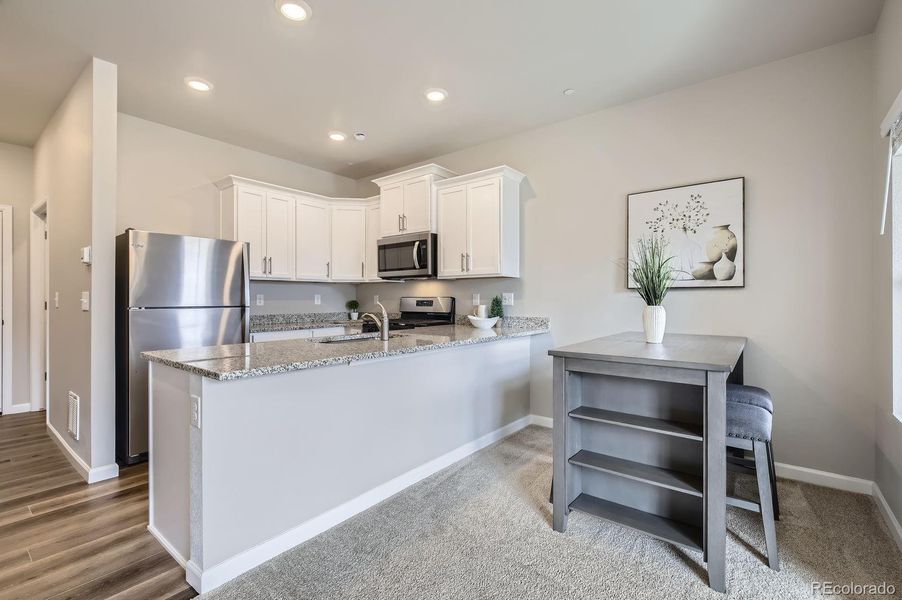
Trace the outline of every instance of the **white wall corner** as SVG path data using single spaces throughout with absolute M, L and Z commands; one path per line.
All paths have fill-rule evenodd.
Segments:
M 46 424 L 52 438 L 56 443 L 72 466 L 88 484 L 118 477 L 119 473 L 119 468 L 117 463 L 108 464 L 97 467 L 90 467 L 66 442 L 64 438 L 49 421 Z
M 902 551 L 902 526 L 886 500 L 876 482 L 874 482 L 872 490 L 873 495 L 878 508 L 898 548 Z
M 529 417 L 529 425 L 535 425 L 547 428 L 553 428 L 553 420 L 551 417 L 547 417 L 534 414 L 530 414 Z

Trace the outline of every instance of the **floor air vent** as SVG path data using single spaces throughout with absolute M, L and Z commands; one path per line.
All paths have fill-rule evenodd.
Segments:
M 68 432 L 77 442 L 79 439 L 80 407 L 80 397 L 71 391 L 68 391 Z

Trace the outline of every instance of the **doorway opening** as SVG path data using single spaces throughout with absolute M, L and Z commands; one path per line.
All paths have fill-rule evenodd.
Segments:
M 22 411 L 17 407 L 13 410 L 12 383 L 12 316 L 13 312 L 12 295 L 12 263 L 13 257 L 12 240 L 13 208 L 9 205 L 0 205 L 0 264 L 2 268 L 0 275 L 0 328 L 2 332 L 0 336 L 0 411 L 5 414 Z
M 49 378 L 47 359 L 48 336 L 49 332 L 48 321 L 49 316 L 48 297 L 48 270 L 47 201 L 36 203 L 31 209 L 29 274 L 30 282 L 30 373 L 30 410 L 36 411 L 45 409 L 48 405 L 47 401 Z

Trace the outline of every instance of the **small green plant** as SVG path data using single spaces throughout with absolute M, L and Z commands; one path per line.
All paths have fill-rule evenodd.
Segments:
M 675 270 L 671 264 L 674 257 L 667 255 L 667 242 L 662 236 L 654 235 L 648 238 L 644 237 L 637 242 L 635 252 L 635 257 L 628 260 L 629 275 L 638 288 L 638 292 L 647 305 L 652 306 L 661 305 L 673 282 Z
M 492 299 L 489 312 L 489 317 L 504 317 L 504 312 L 503 305 L 501 296 L 496 295 Z
M 348 311 L 353 312 L 357 312 L 360 306 L 358 301 L 355 299 L 353 299 L 346 302 L 346 307 Z

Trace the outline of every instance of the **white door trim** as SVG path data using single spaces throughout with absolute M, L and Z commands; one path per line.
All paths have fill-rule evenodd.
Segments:
M 44 236 L 47 226 L 47 201 L 43 200 L 34 204 L 31 208 L 30 222 L 29 287 L 30 291 L 29 306 L 29 314 L 30 361 L 29 367 L 30 393 L 30 403 L 32 412 L 43 409 L 48 405 L 47 398 L 48 382 L 44 378 L 44 374 L 47 370 L 48 313 L 45 309 L 43 302 L 47 301 L 46 280 L 48 264 L 47 247 Z M 44 352 L 38 352 L 42 347 Z
M 2 413 L 9 414 L 28 411 L 31 403 L 19 404 L 13 404 L 12 387 L 12 375 L 13 293 L 13 233 L 12 229 L 13 221 L 13 207 L 9 205 L 0 205 L 0 215 L 2 215 L 2 275 L 2 317 L 3 323 L 1 340 L 2 348 L 2 391 Z

